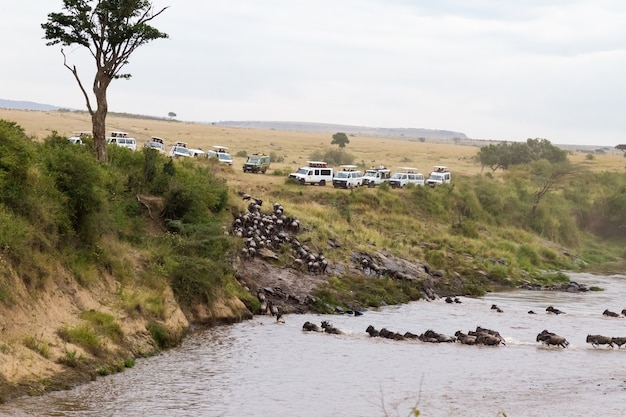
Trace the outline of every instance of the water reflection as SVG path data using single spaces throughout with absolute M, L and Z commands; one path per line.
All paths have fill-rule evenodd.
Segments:
M 359 416 L 408 415 L 410 407 L 416 404 L 424 416 L 495 416 L 501 409 L 511 416 L 596 415 L 601 406 L 603 416 L 622 416 L 622 399 L 626 397 L 626 349 L 594 349 L 584 341 L 587 333 L 626 336 L 626 320 L 601 316 L 605 308 L 620 312 L 626 305 L 626 276 L 601 277 L 580 273 L 575 280 L 605 288 L 604 292 L 566 293 L 517 291 L 493 293 L 481 298 L 462 298 L 463 304 L 448 304 L 441 300 L 430 302 L 424 301 L 368 312 L 363 317 L 307 315 L 288 316 L 285 325 L 275 324 L 271 318 L 261 317 L 240 324 L 210 329 L 192 335 L 179 347 L 153 358 L 138 361 L 134 368 L 66 392 L 55 393 L 39 398 L 26 398 L 0 407 L 0 414 L 23 416 L 221 416 L 257 415 L 306 416 Z M 438 344 L 370 338 L 364 331 L 369 324 L 395 331 L 421 333 L 428 329 L 448 334 L 473 329 L 478 325 L 498 330 L 506 339 L 507 347 L 468 346 L 457 344 Z M 570 341 L 569 349 L 545 348 L 534 340 L 543 328 L 562 335 Z M 301 327 L 306 320 L 317 323 L 327 319 L 346 332 L 345 336 L 302 332 Z M 549 304 L 567 312 L 557 316 L 544 312 Z M 501 306 L 502 314 L 490 309 L 492 304 Z

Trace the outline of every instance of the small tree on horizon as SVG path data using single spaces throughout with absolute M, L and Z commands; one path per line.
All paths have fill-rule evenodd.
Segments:
M 96 73 L 94 77 L 92 88 L 97 107 L 93 108 L 88 94 L 79 76 L 76 66 L 68 64 L 67 57 L 62 48 L 63 64 L 74 76 L 86 101 L 86 106 L 92 118 L 93 142 L 93 150 L 97 160 L 101 162 L 107 162 L 105 127 L 106 116 L 108 112 L 107 89 L 112 80 L 120 78 L 129 79 L 132 75 L 121 73 L 121 69 L 127 64 L 132 53 L 140 46 L 156 39 L 169 37 L 148 24 L 168 8 L 166 6 L 155 13 L 151 0 L 63 0 L 63 13 L 48 13 L 48 21 L 40 26 L 45 32 L 46 45 L 51 46 L 59 44 L 66 46 L 78 45 L 87 48 L 96 62 Z
M 333 134 L 331 144 L 335 144 L 339 146 L 339 148 L 343 148 L 350 142 L 346 134 L 342 132 L 338 132 L 338 133 Z

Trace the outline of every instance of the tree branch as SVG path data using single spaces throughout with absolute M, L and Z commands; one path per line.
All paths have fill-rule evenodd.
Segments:
M 63 49 L 61 49 L 61 52 L 63 56 L 63 64 L 74 76 L 79 86 L 79 87 L 83 94 L 86 101 L 86 105 L 91 116 L 92 114 L 93 116 L 93 111 L 90 102 L 89 97 L 78 75 L 77 70 L 75 66 L 70 67 L 67 63 L 67 58 L 65 54 Z

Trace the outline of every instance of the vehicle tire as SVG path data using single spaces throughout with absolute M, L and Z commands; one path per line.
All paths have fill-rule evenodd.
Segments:
M 371 182 L 368 182 L 367 186 L 369 187 L 367 188 L 373 188 L 375 187 L 375 183 L 373 181 L 369 181 Z
M 326 184 L 325 180 L 321 180 L 318 184 L 320 186 L 325 186 Z
M 301 179 L 299 180 L 301 184 L 301 185 L 305 185 L 305 179 Z

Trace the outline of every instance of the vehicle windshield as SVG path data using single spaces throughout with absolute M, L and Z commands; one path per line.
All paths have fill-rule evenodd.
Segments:
M 220 161 L 232 161 L 232 157 L 229 155 L 231 154 L 223 153 L 218 152 L 217 154 Z
M 260 161 L 260 157 L 258 156 L 249 156 L 248 158 L 248 162 L 251 163 L 259 163 Z
M 335 176 L 338 178 L 348 178 L 349 176 L 349 172 L 345 171 L 338 171 Z
M 300 168 L 296 173 L 298 174 L 307 175 L 309 174 L 309 170 L 305 168 Z
M 406 178 L 406 174 L 402 173 L 396 173 L 392 175 L 391 179 L 399 179 Z
M 366 171 L 365 175 L 363 176 L 366 177 L 374 177 L 374 179 L 377 175 L 377 172 L 375 171 Z
M 150 148 L 161 149 L 163 149 L 163 144 L 159 142 L 151 141 L 152 142 L 148 142 L 146 146 Z
M 174 148 L 174 153 L 184 155 L 190 155 L 189 149 L 181 146 L 178 146 Z
M 442 174 L 432 173 L 431 174 L 429 178 L 429 179 L 436 180 L 443 180 L 443 176 Z

